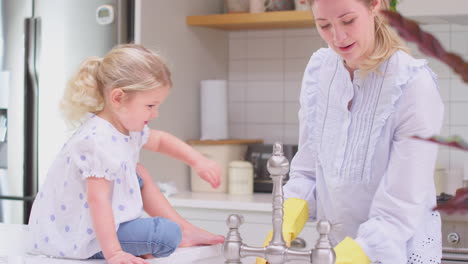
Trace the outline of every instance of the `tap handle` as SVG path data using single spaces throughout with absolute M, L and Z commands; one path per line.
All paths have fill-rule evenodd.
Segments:
M 244 218 L 242 215 L 232 214 L 231 214 L 226 221 L 227 224 L 230 229 L 237 229 L 241 226 L 240 225 L 244 223 Z
M 328 235 L 330 233 L 332 226 L 330 222 L 326 220 L 320 220 L 317 224 L 317 230 L 319 234 L 319 238 L 316 245 L 316 248 L 327 249 L 333 248 L 332 247 L 332 245 Z
M 279 142 L 275 142 L 273 145 L 273 155 L 279 155 L 279 156 L 283 155 L 283 148 L 281 143 Z
M 326 220 L 320 220 L 317 225 L 317 230 L 319 233 L 320 234 L 326 235 L 330 233 L 332 226 L 330 222 Z
M 273 150 L 272 155 L 269 159 L 267 163 L 267 169 L 271 176 L 285 176 L 289 171 L 289 162 L 285 156 L 284 156 L 282 144 L 278 142 L 276 142 L 273 146 Z
M 328 235 L 330 233 L 332 226 L 330 222 L 326 220 L 320 220 L 317 224 L 317 230 L 320 235 L 315 247 L 313 250 L 311 258 L 312 258 L 312 263 L 314 264 L 318 263 L 323 264 L 331 264 L 335 263 L 336 257 L 333 247 Z
M 223 248 L 225 260 L 225 264 L 241 264 L 241 247 L 243 246 L 242 239 L 238 230 L 240 225 L 244 223 L 244 219 L 242 215 L 232 214 L 227 217 L 226 222 L 229 228 L 229 230 L 224 243 Z

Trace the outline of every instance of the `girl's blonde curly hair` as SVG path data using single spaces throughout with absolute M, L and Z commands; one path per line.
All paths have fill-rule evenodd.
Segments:
M 95 57 L 90 57 L 82 63 L 77 73 L 73 76 L 69 82 L 60 105 L 62 111 L 66 119 L 73 126 L 78 125 L 86 113 L 96 113 L 103 109 L 104 105 L 104 95 L 109 93 L 113 89 L 119 88 L 127 92 L 139 91 L 162 87 L 172 87 L 171 75 L 168 68 L 158 55 L 142 46 L 135 44 L 123 44 L 115 47 L 107 54 L 103 58 Z

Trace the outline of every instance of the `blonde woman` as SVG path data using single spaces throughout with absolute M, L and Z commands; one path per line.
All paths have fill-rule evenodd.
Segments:
M 433 176 L 438 146 L 409 138 L 414 135 L 427 136 L 438 134 L 441 128 L 444 108 L 438 91 L 436 77 L 424 60 L 417 60 L 410 56 L 396 34 L 381 20 L 380 9 L 388 9 L 389 3 L 385 0 L 309 0 L 319 34 L 327 43 L 329 47 L 318 50 L 312 56 L 305 70 L 300 98 L 301 107 L 299 113 L 300 126 L 299 149 L 291 164 L 290 179 L 284 188 L 285 197 L 285 223 L 283 232 L 288 241 L 295 237 L 308 218 L 315 220 L 326 219 L 332 222 L 331 240 L 334 244 L 338 263 L 382 263 L 395 264 L 416 263 L 429 264 L 441 262 L 441 223 L 439 214 L 431 210 L 437 204 Z M 295 215 L 300 215 L 301 207 L 305 213 L 302 218 Z
M 66 90 L 62 106 L 67 120 L 80 126 L 63 147 L 49 171 L 47 177 L 34 202 L 29 222 L 31 252 L 56 257 L 79 259 L 104 258 L 110 263 L 148 263 L 142 258 L 167 257 L 179 246 L 222 243 L 225 237 L 209 233 L 192 225 L 176 213 L 162 194 L 145 168 L 137 163 L 141 148 L 165 154 L 182 161 L 193 167 L 201 177 L 215 187 L 220 186 L 220 167 L 169 133 L 149 129 L 147 123 L 158 116 L 158 109 L 168 96 L 172 83 L 169 70 L 156 54 L 139 45 L 128 44 L 115 47 L 103 58 L 91 57 L 84 62 Z M 146 218 L 140 217 L 144 209 L 152 217 Z

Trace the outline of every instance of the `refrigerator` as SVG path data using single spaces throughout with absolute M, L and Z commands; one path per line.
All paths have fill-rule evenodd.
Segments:
M 134 20 L 135 0 L 0 0 L 0 223 L 27 224 L 31 206 L 40 185 L 46 177 L 47 171 L 60 149 L 72 132 L 67 126 L 60 113 L 59 104 L 68 80 L 78 69 L 81 62 L 88 56 L 104 56 L 114 45 L 133 42 L 134 36 Z

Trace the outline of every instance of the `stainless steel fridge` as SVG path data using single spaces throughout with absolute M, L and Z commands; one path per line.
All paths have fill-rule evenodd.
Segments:
M 0 0 L 0 223 L 27 223 L 31 206 L 40 185 L 45 178 L 48 168 L 71 132 L 60 115 L 59 103 L 68 80 L 76 71 L 82 60 L 89 56 L 102 56 L 117 44 L 133 42 L 134 34 L 134 0 Z

